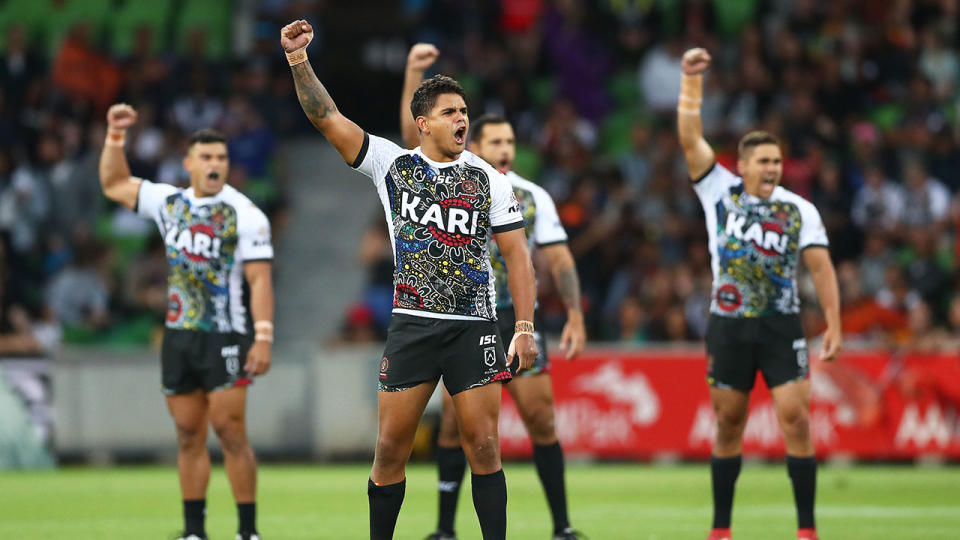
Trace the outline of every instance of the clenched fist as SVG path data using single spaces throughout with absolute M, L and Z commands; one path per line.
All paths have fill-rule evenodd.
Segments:
M 124 103 L 118 103 L 111 106 L 107 113 L 107 119 L 108 127 L 112 129 L 126 129 L 132 126 L 137 121 L 137 113 L 135 109 L 129 105 Z
M 313 38 L 313 30 L 311 25 L 304 20 L 297 20 L 285 26 L 281 31 L 281 45 L 286 53 L 291 53 L 307 46 Z
M 712 60 L 710 55 L 704 48 L 694 48 L 686 51 L 683 56 L 681 62 L 683 73 L 687 75 L 698 75 L 707 70 Z
M 435 62 L 439 55 L 439 51 L 434 45 L 426 43 L 417 43 L 409 51 L 407 62 L 407 70 L 423 72 Z

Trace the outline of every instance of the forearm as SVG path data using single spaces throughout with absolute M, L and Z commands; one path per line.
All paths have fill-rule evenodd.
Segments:
M 523 250 L 517 249 L 518 253 L 504 254 L 504 258 L 507 268 L 509 280 L 508 284 L 513 302 L 516 320 L 533 321 L 536 298 L 536 290 L 534 270 L 525 246 Z
M 359 153 L 364 139 L 363 131 L 354 123 L 340 113 L 328 92 L 316 76 L 309 62 L 305 61 L 291 67 L 296 89 L 297 96 L 303 110 L 310 121 L 333 145 L 347 164 L 352 164 Z
M 250 283 L 250 306 L 252 318 L 255 324 L 264 321 L 272 323 L 274 316 L 274 302 L 272 285 L 268 277 L 261 277 Z
M 424 71 L 407 68 L 405 72 L 405 76 L 399 113 L 401 132 L 404 144 L 408 148 L 414 148 L 419 145 L 419 131 L 410 109 L 414 94 L 421 83 Z
M 105 196 L 117 202 L 132 208 L 136 202 L 134 194 L 133 201 L 129 200 L 129 190 L 123 189 L 125 185 L 130 182 L 131 174 L 125 154 L 123 143 L 126 130 L 121 130 L 110 128 L 108 136 L 101 153 L 99 165 L 99 174 L 101 187 Z
M 701 110 L 703 87 L 703 75 L 694 75 L 684 74 L 682 80 L 681 91 L 678 97 L 677 120 L 678 139 L 690 170 L 691 177 L 697 177 L 711 165 L 714 159 L 713 151 L 704 137 L 701 116 Z
M 837 281 L 832 265 L 825 268 L 820 268 L 815 271 L 811 271 L 811 275 L 814 283 L 819 303 L 823 312 L 826 323 L 829 328 L 839 328 L 841 323 L 840 314 L 840 306 L 839 293 Z
M 551 266 L 556 289 L 568 312 L 568 316 L 577 314 L 581 314 L 582 307 L 580 285 L 577 271 L 574 260 L 568 249 L 565 246 L 561 248 L 565 253 L 551 258 L 552 265 Z

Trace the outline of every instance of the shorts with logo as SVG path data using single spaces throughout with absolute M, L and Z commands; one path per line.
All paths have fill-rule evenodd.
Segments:
M 423 317 L 397 313 L 392 315 L 379 374 L 379 390 L 389 392 L 406 390 L 424 382 L 442 378 L 447 389 L 451 395 L 473 388 L 496 382 L 509 382 L 513 375 L 506 365 L 504 349 L 495 322 L 483 320 L 454 320 Z
M 534 320 L 534 339 L 538 349 L 538 353 L 532 367 L 519 373 L 514 370 L 515 375 L 519 377 L 524 377 L 538 375 L 544 373 L 549 373 L 550 366 L 547 351 L 546 341 L 542 332 L 538 329 L 542 328 L 542 322 L 539 311 L 535 311 Z M 504 347 L 508 349 L 514 333 L 516 319 L 513 306 L 505 306 L 497 310 L 498 319 L 497 324 Z
M 708 359 L 707 372 L 707 382 L 714 387 L 740 390 L 748 392 L 753 388 L 757 370 L 761 372 L 768 387 L 773 388 L 782 384 L 804 380 L 809 374 L 809 359 L 807 345 L 800 318 L 796 315 L 777 315 L 753 318 L 743 318 L 725 317 L 712 314 L 709 319 L 706 336 L 706 343 Z
M 165 328 L 161 351 L 162 375 L 162 391 L 168 395 L 183 394 L 199 389 L 209 392 L 252 384 L 252 378 L 242 369 L 252 342 L 251 336 L 235 333 L 219 333 Z

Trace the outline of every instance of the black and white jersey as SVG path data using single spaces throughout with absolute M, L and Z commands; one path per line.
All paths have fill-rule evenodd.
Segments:
M 242 263 L 259 260 L 273 260 L 269 219 L 245 196 L 227 184 L 215 197 L 197 197 L 192 188 L 180 189 L 171 185 L 141 180 L 136 210 L 139 215 L 153 219 L 163 235 L 168 263 L 168 308 L 165 325 L 170 328 L 218 333 L 247 333 L 250 326 L 243 291 L 244 277 Z
M 712 260 L 713 285 L 710 313 L 730 317 L 754 317 L 799 313 L 796 277 L 799 256 L 804 248 L 828 245 L 827 235 L 819 213 L 812 204 L 798 195 L 780 186 L 776 187 L 769 199 L 761 199 L 745 193 L 742 179 L 719 164 L 714 164 L 707 174 L 693 184 L 704 210 Z
M 383 138 L 365 134 L 363 146 L 353 167 L 373 179 L 383 206 L 395 258 L 394 287 L 394 313 L 449 319 L 496 319 L 494 277 L 489 260 L 488 235 L 521 228 L 523 220 L 509 183 L 504 176 L 480 158 L 466 150 L 453 162 L 435 162 L 426 157 L 419 148 L 407 150 Z
M 505 175 L 510 182 L 519 204 L 525 225 L 525 233 L 531 253 L 535 247 L 542 247 L 567 241 L 567 235 L 560 220 L 554 201 L 546 190 L 512 171 L 508 171 Z M 495 276 L 497 293 L 497 307 L 500 308 L 512 305 L 512 298 L 509 290 L 506 265 L 495 241 L 491 245 L 491 261 Z

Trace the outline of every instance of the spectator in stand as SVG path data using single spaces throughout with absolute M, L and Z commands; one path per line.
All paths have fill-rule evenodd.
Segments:
M 76 246 L 75 261 L 53 278 L 47 290 L 47 302 L 57 319 L 67 326 L 77 327 L 89 330 L 99 330 L 104 328 L 109 321 L 108 302 L 109 298 L 107 285 L 99 272 L 98 264 L 102 263 L 105 255 L 105 247 L 92 242 Z
M 856 194 L 853 200 L 851 213 L 854 223 L 863 230 L 892 232 L 898 228 L 904 212 L 902 192 L 897 186 L 887 179 L 882 169 L 878 165 L 872 164 L 867 166 L 864 172 L 864 184 Z
M 916 159 L 910 159 L 904 166 L 905 190 L 903 194 L 903 210 L 901 219 L 904 225 L 911 227 L 919 227 L 930 228 L 936 232 L 942 231 L 948 216 L 948 211 L 950 203 L 950 194 L 946 187 L 938 180 L 929 176 L 922 162 Z

